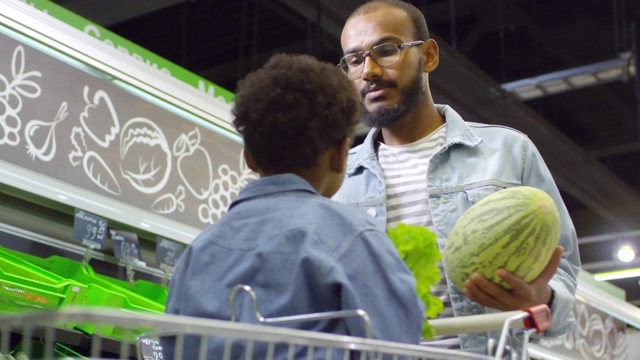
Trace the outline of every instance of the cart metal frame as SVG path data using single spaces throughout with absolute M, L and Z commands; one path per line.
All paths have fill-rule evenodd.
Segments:
M 186 336 L 198 336 L 202 338 L 219 337 L 244 341 L 249 350 L 245 359 L 257 358 L 250 351 L 256 343 L 266 343 L 271 349 L 275 344 L 305 349 L 306 359 L 315 359 L 314 355 L 319 349 L 330 350 L 344 354 L 340 359 L 360 358 L 367 359 L 502 359 L 506 334 L 511 328 L 526 328 L 528 333 L 544 331 L 548 309 L 545 305 L 536 310 L 508 312 L 493 315 L 479 315 L 462 318 L 430 320 L 438 334 L 483 331 L 502 328 L 504 336 L 500 338 L 497 352 L 493 355 L 477 355 L 458 350 L 441 349 L 422 345 L 412 345 L 358 337 L 321 333 L 262 324 L 250 324 L 219 320 L 165 314 L 134 312 L 118 309 L 81 306 L 77 307 L 70 306 L 51 311 L 0 315 L 0 353 L 7 354 L 11 349 L 11 338 L 17 334 L 23 338 L 36 338 L 41 344 L 44 352 L 40 359 L 56 359 L 55 346 L 66 334 L 71 342 L 77 342 L 69 333 L 74 331 L 63 326 L 67 324 L 90 323 L 95 325 L 106 324 L 126 329 L 124 336 L 138 341 L 124 341 L 94 334 L 82 334 L 84 342 L 89 351 L 87 358 L 94 359 L 110 358 L 121 359 L 158 360 L 163 358 L 159 351 L 154 355 L 142 355 L 143 344 L 154 337 L 171 335 L 177 337 L 177 343 Z M 31 343 L 27 341 L 21 350 L 31 359 Z M 274 359 L 273 353 L 266 352 L 258 358 Z M 206 359 L 206 348 L 200 350 L 200 359 Z M 339 359 L 328 352 L 325 359 Z M 142 330 L 148 330 L 139 336 L 135 334 Z M 222 358 L 230 358 L 227 353 Z

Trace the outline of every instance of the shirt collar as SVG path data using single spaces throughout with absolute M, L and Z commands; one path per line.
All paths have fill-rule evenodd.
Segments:
M 455 144 L 459 144 L 471 147 L 477 146 L 482 140 L 468 125 L 457 112 L 447 105 L 442 105 L 436 104 L 436 109 L 446 120 L 447 126 L 445 140 L 445 148 Z M 350 161 L 347 167 L 347 174 L 353 174 L 359 167 L 364 166 L 371 161 L 377 161 L 376 157 L 377 149 L 377 141 L 381 130 L 378 128 L 372 128 L 369 132 L 361 145 L 353 148 L 349 151 L 349 157 L 355 157 L 355 161 Z

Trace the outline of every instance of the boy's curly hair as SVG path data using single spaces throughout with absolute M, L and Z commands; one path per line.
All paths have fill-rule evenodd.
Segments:
M 276 54 L 261 68 L 251 73 L 239 81 L 232 113 L 235 117 L 233 122 L 237 130 L 244 138 L 245 148 L 252 157 L 257 167 L 263 171 L 284 172 L 299 168 L 307 169 L 316 166 L 319 155 L 330 147 L 353 135 L 360 110 L 360 101 L 354 86 L 335 65 L 320 61 L 308 55 Z

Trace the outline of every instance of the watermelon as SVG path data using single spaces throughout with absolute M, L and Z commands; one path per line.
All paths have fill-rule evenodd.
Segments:
M 510 286 L 498 277 L 497 270 L 504 268 L 528 283 L 536 278 L 548 263 L 557 245 L 560 232 L 560 219 L 558 210 L 552 198 L 545 192 L 537 188 L 526 186 L 518 186 L 500 190 L 482 199 L 465 211 L 452 228 L 443 251 L 443 264 L 448 278 L 458 289 L 463 289 L 465 281 L 475 272 L 509 290 Z

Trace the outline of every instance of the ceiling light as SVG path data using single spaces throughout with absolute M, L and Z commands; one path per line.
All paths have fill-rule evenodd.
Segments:
M 555 93 L 567 91 L 570 87 L 564 80 L 560 79 L 553 79 L 555 80 L 550 80 L 542 83 L 540 84 L 544 89 L 546 92 L 551 93 Z
M 544 92 L 540 89 L 535 86 L 528 86 L 530 87 L 525 87 L 515 90 L 515 92 L 519 98 L 527 100 L 528 99 L 536 98 L 540 97 L 544 95 Z
M 631 52 L 620 53 L 618 57 L 608 60 L 544 74 L 507 83 L 501 85 L 502 89 L 509 93 L 513 93 L 522 100 L 529 100 L 586 87 L 604 84 L 614 81 L 627 81 L 629 77 L 633 77 L 636 72 L 633 59 Z
M 623 74 L 623 69 L 621 68 L 611 68 L 613 69 L 609 69 L 602 71 L 599 72 L 595 75 L 601 80 L 610 80 L 618 78 L 622 76 Z
M 632 261 L 635 257 L 635 253 L 633 248 L 631 246 L 625 245 L 620 248 L 617 252 L 617 256 L 620 261 L 624 262 L 628 262 Z
M 596 77 L 591 74 L 587 73 L 585 74 L 581 74 L 574 76 L 570 77 L 568 80 L 573 86 L 578 87 L 582 87 L 590 85 L 595 84 L 597 81 Z
M 636 277 L 640 277 L 640 268 L 635 268 L 631 269 L 608 272 L 594 274 L 594 279 L 598 281 L 605 281 L 619 279 L 629 278 Z

